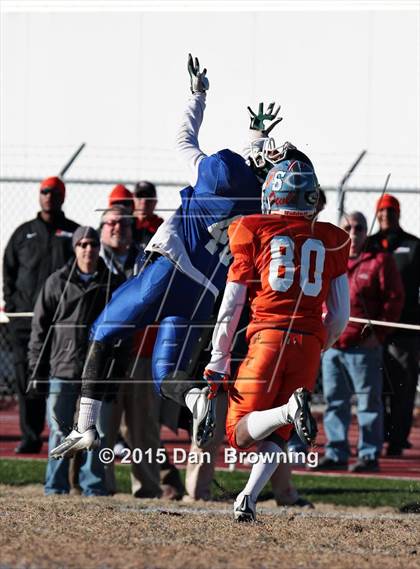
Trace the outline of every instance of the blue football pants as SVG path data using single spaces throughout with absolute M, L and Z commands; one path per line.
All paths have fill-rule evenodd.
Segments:
M 194 351 L 200 348 L 199 341 L 212 325 L 210 320 L 215 302 L 213 294 L 181 272 L 166 258 L 162 256 L 147 266 L 135 277 L 127 281 L 114 292 L 110 301 L 91 328 L 90 339 L 97 342 L 113 345 L 119 340 L 127 338 L 136 331 L 159 322 L 159 328 L 152 359 L 154 386 L 159 393 L 183 403 L 183 393 L 191 383 L 187 370 L 190 368 Z M 182 381 L 187 386 L 182 389 Z

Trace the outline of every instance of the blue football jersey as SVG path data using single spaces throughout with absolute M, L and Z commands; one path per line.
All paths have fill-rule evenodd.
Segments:
M 179 212 L 182 216 L 182 223 L 185 246 L 193 265 L 205 275 L 219 290 L 224 287 L 231 258 L 228 241 L 227 229 L 233 219 L 239 216 L 261 212 L 261 187 L 250 167 L 246 165 L 244 158 L 230 150 L 226 149 L 203 159 L 199 165 L 198 178 L 194 187 L 189 186 L 181 191 L 182 206 Z

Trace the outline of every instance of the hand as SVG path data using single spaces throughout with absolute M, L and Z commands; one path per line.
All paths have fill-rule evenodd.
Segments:
M 229 375 L 220 373 L 207 368 L 203 371 L 203 378 L 207 383 L 210 389 L 210 393 L 208 397 L 210 399 L 216 397 L 220 385 L 223 385 L 224 389 L 227 390 L 229 379 Z
M 254 113 L 249 106 L 247 108 L 250 115 L 250 130 L 257 130 L 262 132 L 264 136 L 268 136 L 268 135 L 274 128 L 278 123 L 282 121 L 282 117 L 276 118 L 278 114 L 280 109 L 280 104 L 274 112 L 275 103 L 273 102 L 269 104 L 264 114 L 264 104 L 261 102 L 259 105 L 258 114 Z M 264 122 L 267 121 L 273 121 L 266 129 Z
M 191 86 L 191 91 L 193 94 L 199 92 L 206 92 L 209 88 L 209 82 L 206 76 L 207 70 L 206 68 L 201 72 L 198 58 L 193 59 L 192 55 L 189 53 L 188 60 L 188 71 L 190 76 Z
M 29 381 L 25 394 L 26 397 L 30 399 L 44 397 L 48 395 L 49 385 L 49 380 L 45 379 L 34 378 Z

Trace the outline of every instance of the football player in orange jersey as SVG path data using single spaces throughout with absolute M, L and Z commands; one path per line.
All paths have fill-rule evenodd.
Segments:
M 251 320 L 247 329 L 248 353 L 229 392 L 229 407 L 225 425 L 230 445 L 241 450 L 258 443 L 259 460 L 254 464 L 247 484 L 235 501 L 234 514 L 238 521 L 254 521 L 256 517 L 256 501 L 259 493 L 278 466 L 278 460 L 269 457 L 280 457 L 293 427 L 305 443 L 313 443 L 317 430 L 308 403 L 309 392 L 313 389 L 319 367 L 321 351 L 331 346 L 345 327 L 349 317 L 349 294 L 346 270 L 349 251 L 349 236 L 333 224 L 317 222 L 315 216 L 318 197 L 318 182 L 312 165 L 307 157 L 291 145 L 285 144 L 283 159 L 268 174 L 262 193 L 262 215 L 252 215 L 237 219 L 229 226 L 229 239 L 233 260 L 214 332 L 212 356 L 204 375 L 215 395 L 222 381 L 230 376 L 230 351 L 240 314 L 248 296 L 251 308 Z M 327 316 L 322 320 L 323 303 L 327 305 Z

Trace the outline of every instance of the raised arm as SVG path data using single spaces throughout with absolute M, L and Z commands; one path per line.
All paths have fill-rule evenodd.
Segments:
M 201 73 L 198 59 L 193 57 L 189 53 L 188 62 L 188 69 L 190 77 L 190 86 L 192 94 L 188 100 L 176 138 L 176 148 L 182 159 L 188 166 L 190 173 L 190 184 L 194 185 L 198 177 L 198 168 L 201 160 L 207 156 L 199 147 L 198 135 L 203 119 L 206 101 L 206 92 L 209 87 L 209 82 L 206 76 L 207 71 L 205 68 Z

